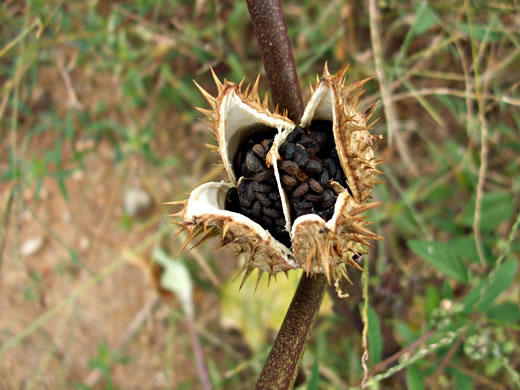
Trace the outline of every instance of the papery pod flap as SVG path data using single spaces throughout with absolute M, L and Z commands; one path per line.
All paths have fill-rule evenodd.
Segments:
M 383 238 L 363 227 L 366 223 L 361 215 L 365 211 L 379 205 L 379 202 L 361 205 L 357 203 L 347 191 L 343 191 L 337 198 L 333 217 L 327 223 L 319 216 L 312 214 L 301 216 L 294 221 L 291 233 L 294 258 L 299 267 L 304 269 L 308 274 L 325 273 L 330 284 L 331 278 L 335 280 L 340 277 L 340 264 L 349 264 L 361 270 L 359 266 L 353 259 L 353 255 L 364 251 L 363 246 L 369 246 L 368 240 L 379 240 Z
M 345 84 L 345 77 L 347 69 L 346 64 L 336 75 L 330 75 L 326 65 L 323 75 L 318 82 L 304 112 L 301 122 L 302 127 L 308 127 L 313 120 L 328 120 L 333 122 L 333 134 L 339 158 L 353 196 L 357 202 L 362 202 L 370 198 L 373 186 L 378 183 L 374 175 L 382 173 L 375 168 L 380 163 L 375 160 L 373 148 L 378 137 L 370 134 L 368 122 L 373 113 L 374 106 L 372 106 L 363 113 L 358 112 L 359 97 L 364 93 L 361 88 L 369 79 L 362 80 L 349 84 Z
M 294 123 L 286 117 L 279 114 L 277 109 L 274 113 L 269 111 L 267 94 L 261 103 L 258 93 L 259 78 L 257 78 L 252 88 L 248 87 L 242 92 L 242 83 L 238 84 L 226 80 L 222 83 L 212 71 L 213 77 L 218 90 L 218 95 L 214 97 L 195 82 L 199 89 L 211 106 L 211 110 L 196 108 L 206 116 L 206 122 L 215 134 L 217 138 L 219 152 L 225 169 L 232 183 L 236 185 L 238 178 L 233 169 L 233 159 L 242 141 L 252 135 L 257 130 L 265 126 L 280 131 L 294 127 Z
M 272 237 L 270 233 L 252 220 L 241 214 L 225 210 L 227 192 L 234 186 L 230 183 L 218 182 L 211 182 L 202 185 L 193 190 L 188 200 L 184 202 L 184 208 L 175 215 L 183 219 L 179 224 L 181 228 L 189 233 L 181 251 L 192 241 L 195 247 L 210 237 L 221 236 L 220 246 L 227 246 L 234 247 L 238 253 L 244 253 L 246 259 L 244 270 L 247 276 L 254 268 L 273 274 L 296 268 L 296 264 L 289 249 Z

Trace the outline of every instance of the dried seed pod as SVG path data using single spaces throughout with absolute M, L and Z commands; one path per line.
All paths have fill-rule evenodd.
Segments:
M 352 192 L 354 200 L 362 202 L 370 198 L 371 190 L 377 183 L 376 174 L 381 173 L 375 167 L 379 164 L 375 159 L 372 147 L 380 137 L 369 134 L 370 126 L 368 122 L 374 110 L 369 109 L 363 113 L 359 111 L 358 105 L 359 99 L 363 92 L 362 87 L 369 79 L 358 81 L 345 86 L 346 65 L 336 75 L 331 75 L 325 65 L 324 74 L 316 86 L 302 117 L 301 126 L 307 127 L 315 120 L 323 120 L 332 121 L 334 138 L 339 160 L 344 171 L 348 185 Z
M 323 76 L 319 81 L 305 109 L 299 127 L 277 112 L 269 112 L 266 98 L 261 104 L 258 95 L 258 81 L 243 93 L 240 86 L 227 81 L 221 83 L 213 73 L 219 96 L 214 97 L 199 87 L 211 106 L 212 110 L 201 109 L 217 137 L 219 153 L 231 183 L 207 183 L 194 190 L 181 212 L 177 214 L 183 220 L 178 224 L 189 233 L 186 243 L 203 234 L 201 241 L 216 234 L 222 234 L 222 245 L 235 245 L 239 252 L 249 252 L 244 267 L 244 281 L 255 267 L 272 274 L 296 268 L 304 268 L 308 274 L 325 273 L 329 282 L 346 273 L 342 264 L 349 264 L 359 269 L 357 262 L 368 240 L 381 238 L 364 228 L 362 213 L 378 204 L 360 204 L 370 197 L 371 188 L 376 184 L 375 176 L 378 172 L 372 149 L 376 137 L 370 135 L 367 123 L 373 110 L 358 112 L 359 89 L 366 80 L 348 85 L 344 85 L 346 66 L 335 75 L 330 75 L 326 67 Z
M 222 183 L 211 182 L 202 185 L 193 190 L 188 200 L 180 202 L 185 207 L 176 215 L 182 218 L 181 229 L 187 231 L 188 236 L 181 251 L 192 241 L 197 245 L 209 238 L 220 235 L 222 237 L 221 246 L 230 246 L 235 248 L 238 253 L 249 253 L 244 269 L 246 273 L 256 268 L 271 274 L 297 268 L 290 249 L 278 241 L 266 230 L 246 216 L 226 209 L 227 192 L 234 186 L 230 183 Z

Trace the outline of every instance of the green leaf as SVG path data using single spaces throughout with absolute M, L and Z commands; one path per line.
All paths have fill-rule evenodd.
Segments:
M 499 304 L 494 305 L 490 306 L 486 312 L 486 316 L 491 319 L 504 322 L 515 323 L 520 322 L 520 307 L 516 304 L 510 301 L 506 301 Z
M 468 260 L 475 263 L 479 263 L 480 261 L 474 237 L 463 237 L 453 239 L 444 243 L 447 247 L 453 251 L 455 255 L 464 260 Z
M 175 260 L 163 251 L 160 247 L 155 247 L 153 254 L 153 260 L 165 269 L 161 276 L 160 283 L 162 287 L 174 293 L 181 302 L 185 311 L 188 312 L 193 313 L 192 291 L 192 285 L 191 278 L 185 265 L 180 259 Z
M 319 390 L 319 362 L 323 357 L 327 355 L 326 349 L 327 345 L 325 334 L 325 332 L 321 331 L 316 335 L 316 348 L 314 356 L 314 360 L 312 372 L 311 377 L 309 381 L 307 386 L 307 390 Z
M 432 27 L 437 24 L 437 18 L 435 12 L 429 7 L 427 2 L 419 4 L 418 8 L 413 26 L 413 35 L 420 35 L 427 31 Z
M 312 372 L 311 377 L 309 381 L 307 386 L 307 390 L 319 390 L 319 359 L 318 355 L 316 355 L 314 360 Z
M 455 387 L 455 389 L 460 390 L 472 390 L 473 386 L 471 378 L 457 370 L 453 370 L 453 375 Z
M 371 367 L 381 361 L 382 357 L 383 341 L 381 332 L 380 323 L 376 312 L 369 306 L 368 309 L 368 328 L 367 332 L 368 344 L 369 360 Z
M 443 243 L 432 241 L 413 240 L 408 242 L 409 247 L 418 255 L 422 257 L 439 271 L 451 278 L 461 282 L 466 283 L 469 281 L 467 268 L 463 263 L 461 258 L 452 248 L 448 243 Z
M 470 30 L 470 26 L 466 23 L 458 23 L 458 29 L 468 36 L 474 35 L 475 40 L 482 41 L 485 37 L 488 41 L 497 42 L 502 38 L 503 34 L 502 32 L 497 30 L 489 31 L 488 29 L 490 26 L 483 24 L 472 24 Z M 469 34 L 471 30 L 472 34 Z
M 417 339 L 421 334 L 413 329 L 406 323 L 402 321 L 395 319 L 393 322 L 393 326 L 395 334 L 399 336 L 399 338 L 401 345 L 407 345 L 412 343 L 417 340 Z
M 475 286 L 471 290 L 461 301 L 465 305 L 465 309 L 467 312 L 478 311 L 485 312 L 499 295 L 509 287 L 514 279 L 517 267 L 517 263 L 513 258 L 501 264 L 497 269 L 495 269 Z
M 407 386 L 409 390 L 424 390 L 425 388 L 421 372 L 419 370 L 416 365 L 411 365 L 407 368 L 406 373 L 406 380 Z
M 486 232 L 490 232 L 494 230 L 503 222 L 512 218 L 515 209 L 514 202 L 514 198 L 512 194 L 507 192 L 496 192 L 485 193 L 482 198 L 481 207 L 481 212 L 479 226 L 481 231 Z M 476 196 L 473 196 L 470 202 L 469 202 L 459 218 L 459 222 L 468 227 L 472 227 L 474 218 L 475 210 Z
M 512 284 L 517 268 L 517 263 L 513 258 L 500 265 L 498 269 L 494 270 L 490 275 L 491 280 L 484 293 L 483 298 L 479 305 L 479 309 L 483 311 L 487 310 L 492 303 Z
M 439 306 L 440 298 L 440 294 L 439 289 L 435 286 L 430 285 L 426 287 L 426 292 L 425 311 L 426 317 L 429 318 L 432 312 Z

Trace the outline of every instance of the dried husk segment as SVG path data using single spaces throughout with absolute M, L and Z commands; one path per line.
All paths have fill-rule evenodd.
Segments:
M 313 120 L 319 119 L 332 121 L 334 138 L 339 158 L 353 196 L 357 202 L 362 202 L 370 198 L 372 188 L 379 182 L 375 176 L 380 173 L 376 168 L 380 161 L 375 160 L 372 146 L 381 138 L 370 134 L 368 122 L 373 114 L 374 106 L 369 107 L 363 114 L 358 111 L 359 98 L 364 92 L 361 88 L 369 79 L 362 80 L 349 84 L 345 84 L 347 65 L 343 66 L 341 70 L 334 75 L 330 75 L 326 64 L 323 75 L 318 82 L 302 116 L 302 127 L 308 127 Z
M 304 269 L 308 274 L 325 273 L 330 284 L 331 279 L 337 280 L 340 276 L 339 272 L 341 263 L 349 264 L 361 270 L 360 266 L 352 259 L 354 254 L 364 252 L 363 246 L 370 246 L 367 240 L 379 240 L 383 238 L 363 227 L 367 223 L 361 215 L 366 210 L 376 207 L 381 203 L 377 202 L 362 205 L 356 202 L 348 192 L 345 190 L 338 195 L 333 216 L 329 221 L 324 221 L 321 217 L 311 214 L 299 217 L 294 222 L 291 233 L 294 257 L 299 267 Z
M 187 231 L 188 236 L 180 252 L 191 242 L 195 242 L 195 247 L 210 237 L 221 236 L 221 242 L 219 246 L 227 246 L 234 247 L 240 253 L 246 253 L 246 261 L 244 266 L 246 273 L 251 271 L 255 268 L 272 274 L 296 268 L 296 264 L 293 259 L 291 250 L 273 238 L 269 232 L 253 221 L 243 215 L 225 209 L 226 197 L 229 190 L 234 186 L 230 183 L 218 182 L 211 182 L 202 185 L 193 190 L 188 200 L 183 202 L 184 208 L 175 215 L 181 218 L 182 222 L 178 223 L 182 231 Z
M 364 247 L 369 246 L 368 240 L 378 240 L 383 238 L 363 227 L 366 223 L 361 215 L 365 211 L 378 205 L 380 203 L 360 204 L 371 197 L 371 189 L 377 182 L 375 175 L 380 172 L 376 169 L 377 162 L 374 158 L 373 145 L 376 137 L 370 134 L 368 122 L 373 112 L 372 106 L 364 114 L 358 113 L 358 100 L 362 93 L 361 87 L 367 80 L 345 86 L 346 65 L 333 77 L 325 66 L 323 77 L 318 83 L 306 107 L 300 126 L 307 129 L 315 119 L 331 121 L 335 144 L 341 166 L 345 174 L 351 194 L 339 183 L 329 180 L 329 185 L 337 195 L 333 217 L 327 221 L 316 215 L 310 214 L 298 217 L 292 222 L 291 231 L 292 247 L 295 259 L 299 267 L 304 269 L 309 274 L 324 273 L 329 281 L 338 279 L 344 268 L 340 264 L 348 264 L 361 269 L 353 259 L 353 255 L 365 252 Z M 279 149 L 293 129 L 280 133 L 276 138 L 268 160 L 280 159 Z
M 249 85 L 242 93 L 242 82 L 238 84 L 224 80 L 223 84 L 212 71 L 213 77 L 219 93 L 215 98 L 196 83 L 197 86 L 213 109 L 196 108 L 207 117 L 205 121 L 216 135 L 218 146 L 218 151 L 225 169 L 232 183 L 236 184 L 239 179 L 233 169 L 233 159 L 240 145 L 245 138 L 251 136 L 258 130 L 267 127 L 280 131 L 293 128 L 294 124 L 291 120 L 279 114 L 277 109 L 272 114 L 268 107 L 268 97 L 266 93 L 262 103 L 258 94 L 259 77 L 251 89 Z

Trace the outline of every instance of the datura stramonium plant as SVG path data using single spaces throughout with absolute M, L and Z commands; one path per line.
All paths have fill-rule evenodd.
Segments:
M 183 209 L 175 215 L 183 220 L 177 224 L 189 234 L 181 251 L 193 240 L 199 240 L 195 245 L 213 236 L 221 236 L 220 246 L 232 246 L 245 256 L 243 283 L 256 267 L 259 271 L 258 281 L 264 272 L 274 275 L 279 272 L 302 268 L 310 275 L 324 273 L 330 285 L 332 278 L 336 283 L 342 275 L 348 279 L 345 266 L 349 264 L 362 270 L 359 264 L 369 240 L 383 239 L 365 228 L 363 212 L 374 207 L 380 203 L 364 203 L 369 199 L 378 173 L 373 147 L 380 137 L 371 135 L 368 122 L 373 113 L 374 105 L 363 112 L 358 112 L 358 100 L 363 93 L 362 86 L 368 79 L 345 85 L 346 65 L 336 75 L 331 75 L 325 65 L 323 76 L 319 78 L 302 116 L 301 123 L 297 125 L 276 109 L 273 113 L 268 108 L 267 94 L 261 102 L 258 93 L 258 77 L 253 86 L 242 91 L 242 83 L 223 82 L 212 72 L 218 91 L 216 98 L 196 84 L 211 106 L 211 110 L 199 108 L 217 138 L 217 149 L 230 182 L 209 182 L 194 189 L 188 200 L 182 201 Z

